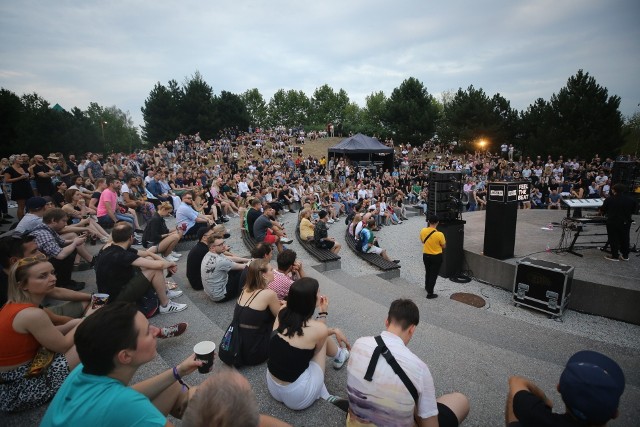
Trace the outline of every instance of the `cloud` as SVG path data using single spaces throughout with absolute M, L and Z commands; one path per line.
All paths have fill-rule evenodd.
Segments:
M 53 104 L 84 108 L 92 101 L 130 111 L 137 125 L 143 124 L 140 108 L 154 85 L 174 79 L 181 83 L 198 69 L 217 93 L 224 89 L 238 94 L 256 86 L 267 100 L 280 88 L 302 90 L 310 97 L 316 88 L 326 83 L 336 90 L 343 89 L 362 107 L 366 96 L 381 89 L 388 96 L 405 78 L 418 77 L 433 95 L 473 84 L 491 96 L 498 92 L 510 100 L 513 107 L 523 110 L 538 98 L 550 99 L 579 68 L 591 73 L 599 83 L 621 97 L 623 114 L 636 112 L 640 94 L 636 76 L 640 75 L 640 30 L 637 24 L 640 6 L 636 0 L 568 0 L 560 2 L 549 0 L 511 1 L 505 0 L 434 2 L 411 0 L 395 3 L 381 0 L 340 2 L 333 0 L 311 3 L 286 0 L 207 3 L 193 0 L 177 3 L 165 0 L 140 2 L 86 0 L 82 2 L 52 1 L 3 2 L 0 6 L 0 86 L 20 94 L 35 91 Z

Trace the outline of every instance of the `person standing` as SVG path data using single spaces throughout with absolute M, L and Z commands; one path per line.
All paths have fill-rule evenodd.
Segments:
M 420 239 L 423 245 L 423 261 L 425 268 L 425 289 L 427 293 L 426 299 L 433 299 L 438 297 L 434 292 L 437 277 L 443 260 L 443 250 L 446 246 L 446 241 L 443 233 L 436 230 L 439 223 L 439 219 L 435 214 L 428 217 L 428 227 L 423 228 L 420 233 Z
M 627 262 L 629 258 L 630 229 L 632 221 L 632 215 L 635 210 L 635 201 L 630 197 L 625 194 L 626 188 L 623 184 L 617 183 L 611 189 L 611 196 L 604 200 L 601 210 L 607 217 L 606 224 L 608 239 L 611 246 L 611 255 L 604 258 L 611 261 L 617 261 L 620 259 Z

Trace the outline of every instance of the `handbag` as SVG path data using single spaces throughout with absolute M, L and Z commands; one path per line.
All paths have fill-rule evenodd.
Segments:
M 237 368 L 243 365 L 242 360 L 241 349 L 242 339 L 240 333 L 239 318 L 243 309 L 249 305 L 262 290 L 260 290 L 250 298 L 248 302 L 237 312 L 237 317 L 235 314 L 231 322 L 227 328 L 220 343 L 218 353 L 218 357 L 223 363 Z M 240 300 L 245 290 L 243 290 L 238 300 Z
M 55 353 L 49 350 L 44 347 L 40 347 L 37 352 L 30 364 L 26 373 L 25 372 L 25 377 L 35 377 L 39 376 L 44 373 L 47 369 L 52 363 L 55 357 Z

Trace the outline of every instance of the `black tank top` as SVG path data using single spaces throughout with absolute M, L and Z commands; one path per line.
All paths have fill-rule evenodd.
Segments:
M 270 373 L 279 380 L 292 383 L 296 381 L 301 374 L 308 368 L 310 361 L 314 354 L 315 349 L 300 349 L 292 346 L 285 340 L 276 333 L 271 339 L 269 352 L 268 367 Z

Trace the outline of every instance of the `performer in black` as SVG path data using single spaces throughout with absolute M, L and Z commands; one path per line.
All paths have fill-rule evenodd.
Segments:
M 611 196 L 606 199 L 602 205 L 601 210 L 607 217 L 606 225 L 609 243 L 611 246 L 611 255 L 604 258 L 611 261 L 617 261 L 620 259 L 627 262 L 629 258 L 630 229 L 632 221 L 632 215 L 635 210 L 635 200 L 625 194 L 626 188 L 623 184 L 617 183 L 611 189 Z

